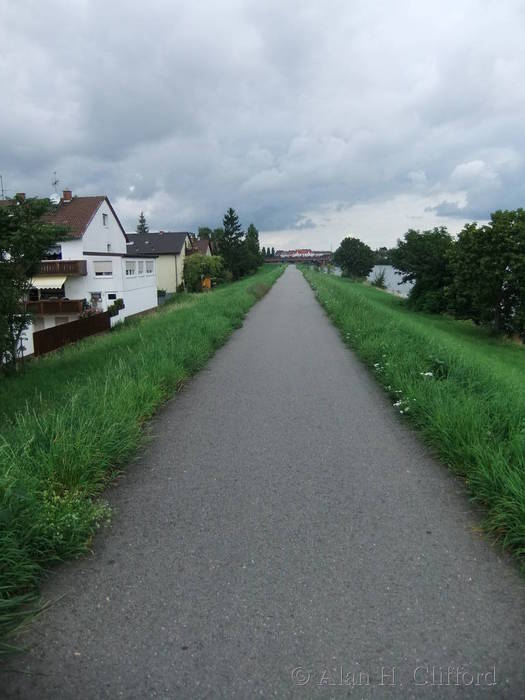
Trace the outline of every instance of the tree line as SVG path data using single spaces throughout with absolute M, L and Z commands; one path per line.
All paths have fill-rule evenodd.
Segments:
M 271 258 L 275 256 L 275 248 L 273 247 L 269 248 L 271 247 L 265 248 L 263 245 L 261 252 L 262 256 L 265 258 Z
M 409 282 L 413 284 L 408 297 L 408 305 L 417 310 L 429 313 L 444 313 L 459 319 L 468 319 L 479 325 L 485 326 L 500 334 L 518 335 L 525 340 L 525 210 L 520 208 L 515 210 L 499 210 L 492 213 L 487 224 L 467 223 L 458 235 L 454 236 L 443 226 L 421 231 L 409 229 L 393 249 L 378 249 L 387 254 L 388 264 L 392 264 L 402 275 L 402 282 Z M 342 267 L 343 273 L 351 277 L 367 277 L 376 261 L 379 254 L 357 238 L 346 237 L 334 255 L 334 261 Z
M 223 269 L 227 279 L 235 281 L 257 270 L 263 264 L 263 258 L 259 245 L 259 232 L 252 222 L 244 232 L 236 212 L 231 206 L 223 217 L 222 227 L 214 228 L 202 227 L 198 228 L 198 237 L 202 240 L 208 240 L 214 256 L 220 256 Z
M 187 290 L 193 292 L 200 291 L 202 287 L 202 280 L 208 276 L 214 284 L 237 280 L 257 270 L 263 264 L 264 256 L 259 247 L 259 232 L 252 222 L 244 232 L 236 212 L 231 206 L 223 217 L 222 226 L 217 228 L 203 227 L 198 227 L 198 239 L 209 241 L 212 256 L 206 256 L 199 253 L 195 253 L 185 259 L 184 268 L 184 277 Z M 136 229 L 137 233 L 149 233 L 149 228 L 144 213 L 140 212 Z

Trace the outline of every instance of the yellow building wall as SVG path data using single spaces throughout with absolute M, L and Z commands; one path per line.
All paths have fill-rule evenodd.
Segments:
M 185 251 L 183 250 L 180 255 L 159 255 L 157 258 L 157 288 L 166 290 L 166 292 L 171 293 L 176 292 L 178 287 L 183 281 Z
M 184 270 L 185 250 L 184 246 L 180 254 L 176 256 L 177 274 L 178 282 L 179 286 L 184 280 Z
M 157 285 L 158 289 L 164 289 L 166 292 L 171 293 L 176 291 L 175 262 L 175 255 L 159 255 L 157 259 Z

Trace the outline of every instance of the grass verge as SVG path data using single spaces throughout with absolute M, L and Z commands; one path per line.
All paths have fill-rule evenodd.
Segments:
M 345 340 L 373 371 L 378 380 L 392 397 L 394 407 L 414 424 L 450 467 L 465 479 L 472 498 L 487 508 L 483 527 L 495 539 L 512 551 L 521 568 L 525 570 L 525 348 L 491 337 L 470 323 L 413 312 L 407 309 L 403 300 L 371 287 L 303 268 L 303 273 L 323 306 Z
M 224 343 L 254 303 L 269 290 L 284 268 L 266 265 L 260 272 L 241 281 L 202 295 L 184 295 L 183 301 L 168 304 L 156 313 L 128 322 L 108 334 L 91 338 L 28 364 L 24 375 L 0 381 L 0 654 L 13 651 L 7 639 L 35 607 L 35 594 L 43 574 L 54 563 L 75 557 L 87 551 L 92 537 L 109 512 L 100 495 L 105 486 L 136 450 L 141 441 L 143 424 L 184 381 L 202 367 L 218 347 Z

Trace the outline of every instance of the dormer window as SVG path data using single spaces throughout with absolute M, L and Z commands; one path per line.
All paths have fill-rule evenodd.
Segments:
M 103 213 L 102 216 L 103 226 L 106 227 L 108 226 L 108 215 L 107 213 Z

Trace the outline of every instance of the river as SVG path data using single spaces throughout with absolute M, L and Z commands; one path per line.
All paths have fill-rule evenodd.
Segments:
M 401 275 L 392 265 L 375 265 L 367 279 L 371 283 L 384 269 L 385 273 L 385 285 L 388 290 L 404 297 L 408 296 L 408 294 L 413 284 L 412 282 L 405 283 L 401 283 Z M 332 273 L 340 277 L 342 273 L 339 267 L 332 267 Z

